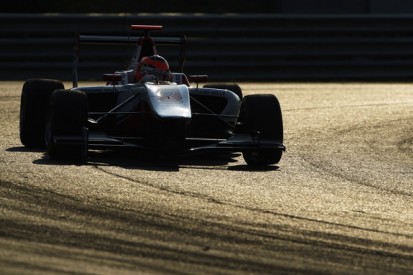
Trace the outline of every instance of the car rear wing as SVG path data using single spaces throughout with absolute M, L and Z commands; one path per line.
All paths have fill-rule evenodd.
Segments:
M 77 33 L 75 36 L 74 54 L 73 61 L 73 87 L 78 87 L 78 74 L 79 52 L 80 44 L 112 45 L 130 45 L 137 44 L 139 40 L 143 36 L 124 36 L 102 35 L 95 35 L 81 34 Z M 166 45 L 179 46 L 178 68 L 179 72 L 183 72 L 183 68 L 185 60 L 186 52 L 185 46 L 186 44 L 186 37 L 183 35 L 179 36 L 171 36 L 149 37 L 154 41 L 155 45 Z

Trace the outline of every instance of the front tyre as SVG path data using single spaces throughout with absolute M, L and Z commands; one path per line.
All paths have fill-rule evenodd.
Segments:
M 81 161 L 86 158 L 85 152 L 87 147 L 87 138 L 85 141 L 85 130 L 87 125 L 88 113 L 88 103 L 86 94 L 80 91 L 60 90 L 55 90 L 50 97 L 50 102 L 45 131 L 46 147 L 46 151 L 50 158 L 55 159 Z
M 240 122 L 243 124 L 242 129 L 253 136 L 256 135 L 261 140 L 275 140 L 282 143 L 283 139 L 283 126 L 281 108 L 278 100 L 273 94 L 260 94 L 256 95 L 248 95 L 244 97 L 241 105 L 240 116 Z M 278 163 L 281 159 L 282 154 L 282 150 L 278 149 L 257 149 L 243 152 L 244 159 L 249 166 L 265 166 Z
M 29 148 L 44 148 L 45 144 L 45 125 L 47 109 L 49 102 L 49 97 L 54 90 L 60 89 L 64 89 L 64 86 L 62 82 L 57 80 L 43 79 L 29 79 L 24 84 L 22 89 L 20 111 L 20 140 L 23 145 Z

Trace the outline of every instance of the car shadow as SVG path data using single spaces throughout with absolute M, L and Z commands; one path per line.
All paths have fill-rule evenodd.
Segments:
M 8 152 L 32 152 L 39 153 L 44 152 L 44 149 L 40 148 L 28 148 L 23 146 L 20 146 L 16 147 L 11 147 L 6 149 L 5 151 Z
M 68 165 L 107 166 L 115 166 L 127 169 L 132 169 L 154 171 L 170 171 L 168 172 L 178 171 L 182 168 L 210 170 L 225 170 L 249 172 L 262 172 L 279 170 L 278 166 L 253 167 L 246 164 L 239 164 L 238 159 L 241 153 L 226 152 L 222 153 L 186 154 L 175 158 L 161 157 L 135 149 L 119 150 L 89 150 L 87 161 L 79 162 L 68 160 L 57 160 L 51 159 L 44 153 L 44 149 L 33 149 L 20 146 L 22 147 L 12 147 L 5 150 L 9 152 L 30 152 L 43 153 L 42 157 L 33 161 L 33 164 L 40 165 Z
M 163 171 L 178 171 L 182 168 L 199 169 L 207 169 L 216 170 L 218 169 L 227 170 L 230 164 L 238 162 L 236 158 L 241 154 L 237 153 L 199 154 L 194 155 L 190 154 L 186 154 L 176 157 L 161 157 L 148 153 L 142 152 L 138 150 L 129 150 L 127 151 L 118 150 L 114 151 L 91 151 L 88 156 L 87 165 L 112 166 L 117 166 L 132 169 L 139 169 Z
M 243 165 L 237 165 L 228 167 L 228 170 L 235 171 L 254 172 L 262 172 L 275 171 L 279 170 L 279 166 L 275 165 L 263 166 L 250 166 L 246 164 L 241 164 Z

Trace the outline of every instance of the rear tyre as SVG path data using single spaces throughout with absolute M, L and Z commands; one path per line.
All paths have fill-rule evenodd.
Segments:
M 271 139 L 283 141 L 283 126 L 281 108 L 278 100 L 273 94 L 261 94 L 257 95 L 251 95 L 245 96 L 241 104 L 240 121 L 243 125 L 243 130 L 250 134 L 255 135 L 260 139 Z M 265 166 L 278 163 L 281 159 L 282 151 L 275 149 L 260 149 L 262 150 L 245 151 L 243 154 L 244 159 L 249 166 Z
M 88 114 L 88 103 L 86 94 L 80 91 L 60 90 L 55 90 L 50 97 L 50 102 L 45 131 L 46 147 L 46 151 L 50 158 L 54 159 L 67 160 L 82 161 L 86 158 L 85 151 L 86 153 L 87 140 L 84 140 L 85 135 L 84 131 L 87 124 Z M 62 143 L 56 142 L 56 137 L 60 137 L 64 137 L 64 142 Z
M 243 95 L 242 90 L 240 86 L 236 84 L 227 84 L 223 83 L 225 84 L 208 84 L 204 85 L 204 88 L 208 88 L 223 89 L 229 90 L 235 93 L 239 98 L 241 100 L 243 99 Z
M 43 79 L 29 79 L 24 84 L 22 89 L 20 111 L 20 140 L 23 145 L 29 148 L 45 148 L 45 139 L 44 135 L 45 131 L 45 124 L 47 109 L 49 102 L 49 98 L 52 92 L 57 89 L 64 89 L 64 86 L 62 82 L 57 80 Z

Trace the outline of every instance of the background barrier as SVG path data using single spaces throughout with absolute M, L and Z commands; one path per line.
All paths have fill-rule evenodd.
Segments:
M 211 81 L 410 81 L 413 77 L 413 21 L 410 15 L 290 15 L 270 15 L 266 14 L 240 15 L 175 14 L 171 15 L 161 14 L 93 15 L 71 14 L 3 14 L 0 18 L 0 60 L 1 80 L 22 80 L 32 77 L 45 77 L 71 81 L 72 75 L 74 33 L 95 34 L 137 35 L 127 27 L 132 24 L 161 24 L 165 29 L 158 35 L 184 34 L 187 36 L 187 57 L 184 70 L 188 74 L 208 74 Z M 101 80 L 101 74 L 123 69 L 132 53 L 132 48 L 84 46 L 80 50 L 81 60 L 79 74 L 80 80 Z M 172 65 L 176 62 L 175 53 L 178 49 L 166 48 L 159 50 L 159 54 L 164 55 Z

